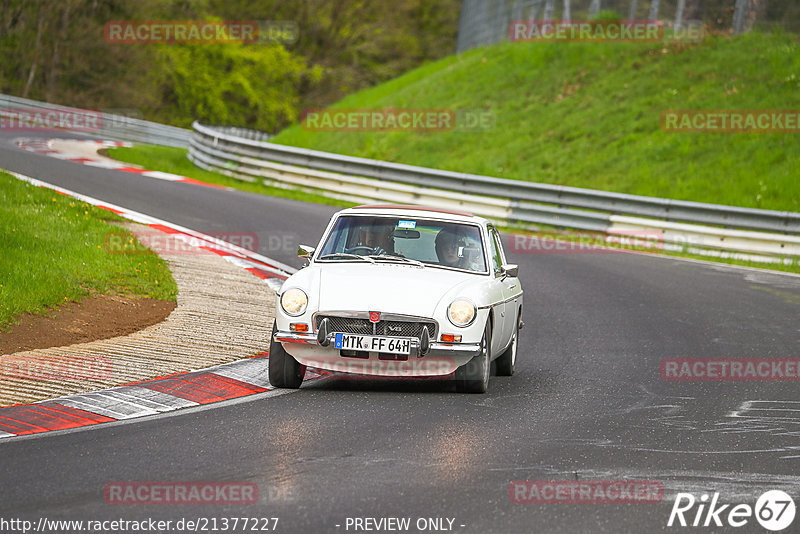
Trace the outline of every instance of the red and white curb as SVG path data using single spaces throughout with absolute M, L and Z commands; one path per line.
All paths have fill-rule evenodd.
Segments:
M 255 357 L 206 369 L 139 382 L 104 390 L 68 396 L 27 405 L 19 405 L 0 408 L 0 439 L 74 428 L 147 416 L 266 392 L 274 389 L 268 382 L 268 358 L 265 353 Z M 125 218 L 178 238 L 217 254 L 257 276 L 277 291 L 288 276 L 297 269 L 251 251 L 187 228 L 96 199 L 14 172 L 10 172 L 14 177 L 40 187 L 45 187 L 115 213 Z M 305 380 L 314 380 L 328 374 L 307 369 Z
M 20 138 L 14 141 L 19 148 L 39 154 L 63 160 L 90 166 L 137 174 L 146 177 L 169 181 L 185 183 L 226 190 L 230 188 L 170 173 L 148 170 L 135 165 L 120 162 L 98 154 L 98 149 L 120 147 L 132 147 L 133 143 L 112 141 L 92 140 L 59 139 Z
M 173 375 L 94 392 L 72 395 L 33 404 L 0 408 L 0 439 L 82 427 L 161 414 L 167 412 L 248 396 L 273 390 L 268 380 L 268 357 L 257 356 L 252 358 L 197 371 Z M 326 375 L 307 369 L 305 381 L 316 380 Z

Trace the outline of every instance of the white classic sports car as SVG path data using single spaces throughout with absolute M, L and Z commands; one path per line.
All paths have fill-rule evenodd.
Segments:
M 269 380 L 275 387 L 296 388 L 302 384 L 306 367 L 367 376 L 409 377 L 446 377 L 454 373 L 457 386 L 460 391 L 483 393 L 487 390 L 492 360 L 496 360 L 496 374 L 508 376 L 514 373 L 524 296 L 517 274 L 518 266 L 507 264 L 498 231 L 488 220 L 466 213 L 416 206 L 378 205 L 349 208 L 334 214 L 317 248 L 301 245 L 298 254 L 307 259 L 308 265 L 287 279 L 278 293 L 276 316 L 269 356 Z

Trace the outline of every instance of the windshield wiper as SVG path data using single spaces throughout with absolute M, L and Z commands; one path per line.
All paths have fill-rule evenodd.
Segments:
M 370 255 L 367 257 L 375 259 L 393 261 L 400 261 L 409 263 L 424 268 L 425 264 L 420 261 L 408 258 L 401 256 L 386 254 L 381 254 L 379 255 Z
M 354 259 L 363 260 L 371 263 L 375 263 L 375 260 L 368 256 L 362 256 L 354 254 L 344 253 L 333 253 L 322 256 L 316 259 L 323 260 L 337 258 Z

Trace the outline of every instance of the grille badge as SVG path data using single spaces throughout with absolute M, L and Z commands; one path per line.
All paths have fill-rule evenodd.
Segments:
M 369 313 L 369 318 L 370 322 L 375 323 L 379 322 L 380 320 L 380 312 L 376 312 L 372 311 L 370 312 Z

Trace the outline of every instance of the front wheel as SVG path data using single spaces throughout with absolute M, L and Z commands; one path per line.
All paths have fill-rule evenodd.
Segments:
M 303 381 L 305 373 L 305 366 L 296 361 L 290 354 L 288 354 L 280 343 L 273 339 L 277 330 L 276 322 L 273 325 L 269 355 L 268 363 L 269 367 L 269 381 L 275 388 L 286 388 L 295 389 L 299 388 Z
M 519 342 L 519 335 L 521 320 L 521 311 L 517 317 L 512 339 L 510 345 L 506 350 L 496 361 L 496 371 L 498 376 L 511 376 L 514 374 Z
M 491 324 L 488 320 L 480 346 L 480 353 L 474 357 L 466 364 L 458 368 L 455 375 L 457 391 L 471 393 L 483 393 L 487 392 L 491 366 L 489 348 L 491 345 Z

